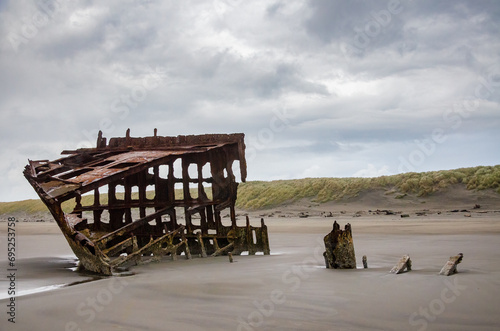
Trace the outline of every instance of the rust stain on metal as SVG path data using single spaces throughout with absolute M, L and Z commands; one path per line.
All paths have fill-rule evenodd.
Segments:
M 181 254 L 190 259 L 193 254 L 203 257 L 222 255 L 238 255 L 244 252 L 270 254 L 267 228 L 262 218 L 259 227 L 251 226 L 248 217 L 244 226 L 237 226 L 235 207 L 238 185 L 233 169 L 238 161 L 241 181 L 246 181 L 246 168 L 244 134 L 212 134 L 170 137 L 156 136 L 156 128 L 154 136 L 137 138 L 131 137 L 128 129 L 126 137 L 105 139 L 99 131 L 96 147 L 62 152 L 65 157 L 52 161 L 46 160 L 32 161 L 25 167 L 24 175 L 49 209 L 79 261 L 82 268 L 110 276 L 117 267 L 160 260 L 162 256 L 171 256 L 174 260 Z M 68 213 L 63 211 L 63 203 L 71 205 L 72 211 Z M 222 221 L 227 212 L 228 220 Z

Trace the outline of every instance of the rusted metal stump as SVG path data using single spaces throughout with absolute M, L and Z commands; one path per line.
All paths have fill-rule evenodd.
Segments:
M 463 258 L 463 254 L 459 252 L 459 254 L 455 256 L 451 256 L 449 260 L 446 263 L 441 270 L 439 274 L 440 275 L 450 276 L 451 275 L 457 273 L 457 265 L 461 262 Z
M 341 269 L 356 269 L 356 261 L 354 248 L 351 229 L 351 225 L 349 223 L 345 225 L 344 230 L 341 230 L 339 224 L 335 221 L 331 232 L 324 237 L 325 249 L 323 255 L 325 259 L 326 268 Z
M 406 271 L 411 271 L 412 263 L 409 255 L 405 255 L 399 260 L 398 264 L 391 269 L 390 273 L 399 274 Z

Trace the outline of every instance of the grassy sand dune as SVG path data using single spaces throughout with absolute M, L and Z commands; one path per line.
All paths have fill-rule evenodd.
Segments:
M 483 166 L 451 170 L 416 173 L 407 173 L 389 176 L 384 176 L 373 178 L 309 178 L 293 180 L 280 180 L 268 182 L 260 181 L 249 182 L 240 184 L 238 191 L 237 207 L 244 209 L 258 209 L 275 207 L 285 203 L 292 203 L 301 199 L 307 198 L 314 202 L 323 203 L 349 198 L 355 198 L 364 192 L 382 189 L 396 198 L 403 198 L 407 193 L 422 197 L 428 196 L 434 193 L 444 191 L 457 184 L 461 184 L 468 190 L 476 190 L 493 189 L 500 194 L 500 165 L 496 166 Z
M 290 180 L 262 181 L 251 181 L 239 184 L 238 193 L 238 198 L 236 206 L 240 209 L 253 210 L 272 208 L 306 199 L 316 203 L 324 203 L 357 197 L 366 192 L 377 190 L 382 190 L 385 194 L 399 200 L 409 194 L 419 197 L 427 197 L 437 193 L 445 192 L 459 185 L 470 191 L 475 191 L 489 189 L 493 190 L 500 194 L 500 165 L 495 166 L 482 166 L 450 170 L 415 173 L 409 173 L 371 178 L 309 178 Z M 40 200 L 32 199 L 23 201 L 9 202 L 0 202 L 0 215 L 23 213 L 27 215 L 47 212 L 46 208 Z M 92 204 L 93 196 L 85 196 L 81 199 L 83 204 Z M 72 206 L 68 204 L 64 206 L 65 211 L 70 211 Z M 104 194 L 101 203 L 106 203 Z M 152 191 L 147 193 L 152 196 Z M 183 194 L 179 191 L 179 195 Z

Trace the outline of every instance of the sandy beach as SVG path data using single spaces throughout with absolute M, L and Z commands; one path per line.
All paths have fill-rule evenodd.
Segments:
M 401 214 L 387 215 L 373 211 L 360 213 L 351 210 L 332 217 L 311 216 L 306 218 L 290 217 L 276 217 L 276 212 L 266 212 L 272 216 L 265 219 L 270 234 L 271 256 L 234 256 L 235 263 L 229 263 L 227 256 L 186 260 L 181 256 L 176 262 L 166 257 L 163 262 L 131 267 L 132 275 L 117 277 L 101 277 L 75 271 L 77 261 L 54 222 L 17 222 L 16 324 L 8 322 L 8 279 L 2 276 L 1 287 L 3 317 L 0 321 L 0 330 L 309 330 L 497 330 L 500 325 L 498 310 L 500 300 L 500 213 L 493 211 L 479 213 L 453 212 L 435 213 L 429 210 L 427 215 L 401 218 Z M 351 223 L 358 268 L 354 270 L 333 270 L 325 268 L 322 254 L 324 250 L 322 239 L 331 229 L 334 219 L 342 226 Z M 437 275 L 449 256 L 464 253 L 464 260 L 458 267 L 459 273 L 449 277 Z M 389 274 L 390 270 L 403 254 L 410 254 L 414 270 L 399 275 Z M 6 223 L 1 223 L 1 246 L 6 246 Z M 361 258 L 365 254 L 368 259 L 368 269 L 362 269 Z M 259 222 L 259 213 L 250 214 L 252 222 Z M 0 258 L 5 267 L 7 255 L 3 253 Z

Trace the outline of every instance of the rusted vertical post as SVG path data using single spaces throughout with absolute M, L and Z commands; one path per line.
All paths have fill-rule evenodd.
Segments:
M 253 231 L 250 225 L 250 223 L 248 215 L 246 217 L 246 238 L 249 255 L 255 255 L 255 251 L 254 246 L 255 246 L 253 240 Z
M 128 224 L 132 222 L 131 209 L 130 204 L 131 206 L 131 186 L 130 181 L 128 176 L 124 180 L 124 186 L 125 194 L 124 192 L 125 211 L 124 209 L 125 215 L 125 224 Z
M 216 225 L 215 225 L 213 212 L 212 205 L 207 205 L 205 209 L 206 209 L 207 220 L 208 228 L 211 229 L 216 229 Z
M 108 186 L 108 205 L 111 206 L 115 204 L 116 202 L 116 184 L 114 183 L 110 183 Z
M 201 163 L 197 163 L 197 167 L 198 183 L 198 198 L 199 200 L 203 200 L 204 199 L 206 195 L 204 191 L 203 182 L 202 165 Z
M 235 208 L 233 204 L 230 207 L 230 215 L 233 229 L 236 229 L 237 226 L 236 221 L 236 217 Z
M 222 224 L 220 212 L 217 208 L 214 207 L 214 214 L 216 225 L 216 234 L 218 235 L 222 233 Z
M 204 244 L 202 236 L 200 232 L 197 232 L 197 237 L 201 250 L 201 257 L 203 258 L 207 257 L 206 249 Z
M 173 208 L 171 213 L 172 229 L 173 230 L 177 229 L 178 227 L 177 219 L 176 216 L 176 212 L 175 208 Z
M 142 218 L 146 216 L 146 208 L 144 202 L 145 204 L 146 198 L 146 179 L 147 169 L 137 174 L 138 178 L 139 202 L 139 208 L 140 218 Z M 161 216 L 160 218 L 160 223 L 157 222 L 157 226 L 161 224 Z
M 160 197 L 165 196 L 162 194 L 167 192 L 160 192 L 161 187 L 160 183 L 159 170 L 159 166 L 157 165 L 153 167 L 153 173 L 154 181 L 155 195 L 154 200 L 156 204 L 159 201 Z
M 96 230 L 100 230 L 101 226 L 101 219 L 102 209 L 100 209 L 100 195 L 99 190 L 97 187 L 94 191 L 94 209 L 93 213 L 94 223 L 94 229 Z
M 189 165 L 189 161 L 186 160 L 186 158 L 182 158 L 182 172 L 183 192 L 183 196 L 184 194 L 183 200 L 186 202 L 192 199 L 191 198 L 189 187 L 189 174 L 188 169 Z
M 268 234 L 267 230 L 267 226 L 266 226 L 263 218 L 261 218 L 261 236 L 263 248 L 264 255 L 270 255 L 270 250 Z
M 188 242 L 185 235 L 185 230 L 183 229 L 181 233 L 181 238 L 184 243 L 184 250 L 186 257 L 186 259 L 192 259 L 192 257 L 188 243 Z
M 172 161 L 168 163 L 168 171 L 169 169 L 167 180 L 167 186 L 168 202 L 174 203 L 175 199 L 175 182 L 174 169 L 174 165 L 173 165 L 175 160 L 172 160 Z
M 76 210 L 80 210 L 77 213 L 77 214 L 81 219 L 82 217 L 82 213 L 81 208 L 82 210 L 81 200 L 81 196 L 80 194 L 76 194 L 75 199 L 76 204 L 75 207 Z
M 193 234 L 192 223 L 191 217 L 191 213 L 189 213 L 188 208 L 189 207 L 184 207 L 184 211 L 186 224 L 186 230 L 188 235 L 192 235 Z
M 202 210 L 201 208 L 199 212 L 200 216 L 200 224 L 201 230 L 203 234 L 208 234 L 208 230 L 207 219 L 204 207 Z

